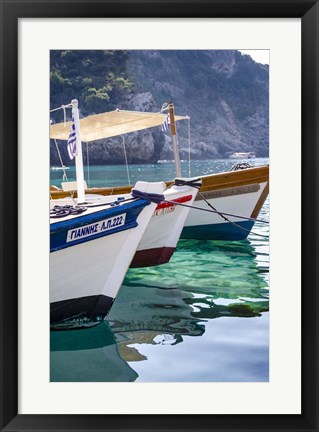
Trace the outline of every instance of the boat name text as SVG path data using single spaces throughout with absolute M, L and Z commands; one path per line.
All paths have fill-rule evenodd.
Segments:
M 123 225 L 125 224 L 125 218 L 126 214 L 125 213 L 118 216 L 100 221 L 99 222 L 87 225 L 77 228 L 68 231 L 67 236 L 66 242 L 70 242 L 101 233 Z
M 154 216 L 157 216 L 170 213 L 174 212 L 176 208 L 176 205 L 174 205 L 169 207 L 158 209 L 157 208 L 154 212 Z
M 237 187 L 222 189 L 221 190 L 207 191 L 201 192 L 201 195 L 197 195 L 195 199 L 196 201 L 203 200 L 202 196 L 206 199 L 221 198 L 229 196 L 241 195 L 242 194 L 254 193 L 258 192 L 260 189 L 260 185 L 258 184 L 250 184 L 252 185 L 237 186 Z

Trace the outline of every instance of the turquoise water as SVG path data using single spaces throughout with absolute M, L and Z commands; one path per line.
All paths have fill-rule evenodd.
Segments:
M 139 180 L 160 181 L 173 179 L 175 176 L 175 166 L 173 162 L 164 163 L 137 165 L 130 165 L 128 168 L 130 181 L 128 182 L 127 170 L 125 165 L 92 166 L 88 168 L 84 166 L 84 172 L 88 187 L 114 186 L 132 184 Z M 236 160 L 224 159 L 219 160 L 211 160 L 203 161 L 197 160 L 191 161 L 191 176 L 203 175 L 227 171 L 236 163 Z M 51 184 L 61 187 L 63 172 L 59 167 L 51 167 L 50 174 Z M 237 160 L 237 162 L 247 162 L 254 166 L 268 164 L 269 160 L 265 158 L 260 159 Z M 181 168 L 182 176 L 189 177 L 189 165 L 188 161 L 181 161 Z M 69 181 L 76 181 L 75 169 L 74 165 L 65 171 Z
M 269 240 L 256 234 L 268 235 L 268 225 L 257 222 L 247 240 L 235 242 L 180 240 L 177 249 L 169 263 L 161 266 L 129 270 L 116 300 L 106 321 L 93 329 L 56 332 L 51 332 L 51 381 L 126 381 L 159 382 L 260 382 L 269 380 Z M 174 165 L 170 163 L 129 166 L 131 184 L 139 180 L 161 180 L 174 178 Z M 127 184 L 126 167 L 122 166 L 90 167 L 90 179 L 91 187 L 97 186 Z M 191 167 L 191 176 L 228 170 L 236 162 L 229 160 L 212 161 L 193 161 Z M 62 171 L 51 168 L 51 183 L 59 186 L 62 179 Z M 269 199 L 267 199 L 259 215 L 261 219 L 269 220 Z M 248 162 L 254 165 L 268 164 L 268 159 L 255 159 Z M 182 175 L 188 176 L 188 162 L 183 162 Z M 70 181 L 75 179 L 74 168 L 66 171 Z

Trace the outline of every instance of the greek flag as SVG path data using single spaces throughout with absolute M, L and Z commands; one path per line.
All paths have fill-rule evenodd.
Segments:
M 76 141 L 77 141 L 75 127 L 74 118 L 72 115 L 72 121 L 71 125 L 70 132 L 67 144 L 68 153 L 71 160 L 76 156 L 77 152 Z
M 170 123 L 170 116 L 168 113 L 162 125 L 162 129 L 161 127 L 162 132 L 164 132 L 168 130 Z

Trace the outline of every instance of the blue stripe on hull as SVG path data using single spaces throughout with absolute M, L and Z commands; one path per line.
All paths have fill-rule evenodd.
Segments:
M 223 223 L 219 224 L 215 224 L 192 226 L 184 227 L 180 238 L 189 239 L 212 240 L 241 240 L 246 239 L 248 235 L 254 224 L 254 221 L 242 221 L 235 223 L 246 230 L 243 230 L 228 222 Z
M 85 215 L 81 215 L 75 218 L 50 224 L 50 252 L 53 252 L 102 237 L 121 231 L 136 227 L 138 224 L 136 220 L 139 215 L 146 205 L 151 204 L 145 200 L 139 200 L 114 207 L 110 207 L 106 209 L 93 213 Z M 125 224 L 108 230 L 87 236 L 71 242 L 67 242 L 67 237 L 68 231 L 76 229 L 91 224 L 97 223 L 107 218 L 112 218 L 124 213 L 125 213 Z

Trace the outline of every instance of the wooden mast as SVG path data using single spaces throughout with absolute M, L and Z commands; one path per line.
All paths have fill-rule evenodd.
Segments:
M 175 121 L 174 107 L 173 102 L 169 102 L 169 107 L 170 122 L 171 132 L 172 138 L 173 150 L 175 165 L 175 173 L 176 177 L 181 177 L 181 169 L 179 153 L 178 146 Z

